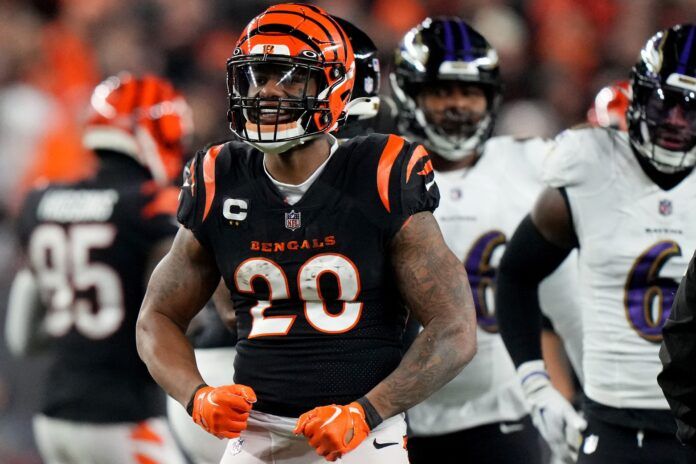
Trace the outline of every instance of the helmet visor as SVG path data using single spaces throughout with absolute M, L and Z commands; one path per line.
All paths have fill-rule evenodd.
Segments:
M 289 136 L 291 130 L 295 137 L 305 133 L 308 129 L 314 115 L 328 111 L 328 101 L 325 94 L 327 87 L 323 68 L 309 64 L 251 59 L 246 61 L 230 63 L 228 69 L 228 88 L 230 99 L 231 122 L 233 130 L 245 139 L 249 137 L 249 132 L 257 133 L 253 139 L 276 141 L 280 138 Z
M 228 76 L 228 90 L 233 97 L 239 97 L 249 122 L 256 124 L 273 124 L 297 120 L 305 110 L 313 110 L 323 78 L 322 69 L 303 65 L 285 64 L 266 62 L 252 62 L 232 66 Z

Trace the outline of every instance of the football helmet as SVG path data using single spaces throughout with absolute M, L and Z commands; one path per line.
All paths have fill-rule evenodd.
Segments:
M 608 127 L 623 131 L 627 131 L 626 113 L 631 101 L 631 89 L 629 80 L 622 80 L 613 83 L 602 88 L 597 94 L 594 100 L 592 107 L 588 110 L 587 117 L 590 124 L 602 127 Z
M 638 154 L 644 157 L 658 170 L 665 173 L 672 173 L 691 168 L 696 164 L 696 25 L 684 23 L 659 32 L 650 38 L 640 53 L 639 58 L 631 73 L 631 83 L 633 96 L 627 115 L 630 142 Z
M 346 108 L 346 120 L 337 133 L 337 138 L 346 138 L 367 133 L 372 131 L 372 119 L 377 116 L 380 105 L 380 98 L 379 94 L 381 77 L 379 60 L 377 55 L 378 51 L 374 43 L 367 34 L 348 21 L 335 16 L 334 18 L 347 34 L 353 50 L 355 59 L 355 82 L 350 101 Z
M 399 111 L 399 128 L 406 135 L 425 145 L 429 150 L 449 160 L 458 160 L 481 150 L 482 145 L 492 132 L 495 117 L 501 101 L 501 86 L 497 53 L 484 37 L 459 18 L 455 17 L 426 18 L 421 24 L 406 33 L 395 52 L 393 70 L 390 74 L 390 81 Z M 417 98 L 422 89 L 442 81 L 457 81 L 474 84 L 482 88 L 486 94 L 487 106 L 485 113 L 476 119 L 475 115 L 452 115 L 452 121 L 445 126 L 431 123 L 426 113 L 417 103 Z
M 181 174 L 185 152 L 193 132 L 192 114 L 189 106 L 182 95 L 165 79 L 152 75 L 146 75 L 139 77 L 124 72 L 106 79 L 96 87 L 91 97 L 88 117 L 83 137 L 83 145 L 90 149 L 112 150 L 130 156 L 149 170 L 154 180 L 162 185 L 168 185 Z
M 334 131 L 345 116 L 346 106 L 349 102 L 355 79 L 354 54 L 346 33 L 335 20 L 322 9 L 312 5 L 293 3 L 273 5 L 255 18 L 247 25 L 237 43 L 232 56 L 227 63 L 227 77 L 229 104 L 228 118 L 231 129 L 240 139 L 266 153 L 282 153 L 323 133 Z

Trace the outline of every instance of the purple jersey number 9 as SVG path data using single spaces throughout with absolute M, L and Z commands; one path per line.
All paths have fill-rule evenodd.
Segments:
M 669 259 L 674 256 L 680 256 L 682 252 L 678 244 L 672 241 L 662 241 L 653 245 L 641 254 L 636 260 L 630 271 L 625 285 L 624 304 L 627 319 L 632 328 L 643 338 L 651 342 L 659 343 L 662 339 L 661 329 L 669 315 L 678 283 L 672 278 L 659 277 L 659 272 Z

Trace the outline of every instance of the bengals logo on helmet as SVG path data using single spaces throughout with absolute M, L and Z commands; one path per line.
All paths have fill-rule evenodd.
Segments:
M 243 140 L 267 152 L 282 152 L 317 134 L 333 131 L 337 128 L 351 95 L 355 78 L 355 59 L 348 36 L 338 23 L 322 9 L 312 5 L 289 3 L 272 6 L 256 17 L 246 26 L 237 43 L 233 55 L 228 61 L 229 120 L 232 131 Z M 295 75 L 300 82 L 305 77 L 304 90 L 301 94 L 264 95 L 263 90 L 253 86 L 258 80 L 247 77 L 262 72 L 278 74 L 276 89 Z M 275 119 L 267 115 L 273 111 L 277 112 Z
M 185 147 L 192 132 L 191 110 L 182 95 L 165 79 L 152 75 L 137 77 L 127 73 L 123 73 L 108 78 L 96 87 L 91 98 L 90 113 L 86 126 L 83 142 L 90 149 L 107 149 L 130 155 L 149 170 L 156 181 L 166 184 L 178 176 L 181 171 Z

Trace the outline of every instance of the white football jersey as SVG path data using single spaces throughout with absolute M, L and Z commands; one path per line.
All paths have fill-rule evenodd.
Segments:
M 510 137 L 497 137 L 487 141 L 482 158 L 470 169 L 436 173 L 436 179 L 441 195 L 440 205 L 434 214 L 450 249 L 463 261 L 468 273 L 477 312 L 478 330 L 477 355 L 458 376 L 424 402 L 408 411 L 409 424 L 415 436 L 438 435 L 496 422 L 518 420 L 529 412 L 512 362 L 499 334 L 493 308 L 496 271 L 506 243 L 522 220 L 531 210 L 535 200 L 544 186 L 542 182 L 542 164 L 552 142 L 539 139 L 517 140 Z M 543 282 L 540 292 L 540 303 L 559 333 L 568 342 L 568 353 L 580 367 L 580 312 L 573 306 L 574 296 L 570 294 L 577 280 L 574 258 L 569 258 L 556 273 Z
M 644 173 L 633 153 L 626 133 L 598 128 L 583 128 L 566 131 L 558 136 L 555 150 L 549 155 L 545 168 L 545 179 L 552 186 L 565 187 L 579 244 L 580 299 L 584 332 L 584 358 L 585 392 L 592 400 L 611 407 L 630 408 L 667 409 L 668 405 L 656 381 L 661 365 L 658 355 L 662 328 L 671 307 L 675 292 L 696 246 L 696 175 L 692 173 L 672 190 L 663 190 Z

